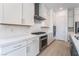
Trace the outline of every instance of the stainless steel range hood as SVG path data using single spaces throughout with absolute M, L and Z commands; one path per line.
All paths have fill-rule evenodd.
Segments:
M 44 20 L 46 19 L 40 16 L 36 15 L 35 14 L 34 19 L 39 20 Z
M 37 20 L 44 20 L 46 19 L 41 16 L 39 16 L 39 3 L 35 3 L 35 12 L 34 19 Z

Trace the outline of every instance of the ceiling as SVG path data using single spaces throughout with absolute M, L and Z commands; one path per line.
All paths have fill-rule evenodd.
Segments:
M 45 3 L 45 6 L 49 8 L 72 8 L 79 7 L 79 3 Z

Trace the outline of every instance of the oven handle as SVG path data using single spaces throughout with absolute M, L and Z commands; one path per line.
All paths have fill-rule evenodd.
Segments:
M 43 38 L 40 40 L 44 40 L 48 38 L 46 37 L 47 38 Z

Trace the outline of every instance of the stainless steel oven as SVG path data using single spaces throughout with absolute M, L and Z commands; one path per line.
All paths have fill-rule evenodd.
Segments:
M 41 51 L 47 47 L 47 35 L 44 35 L 40 37 L 40 51 Z
M 47 47 L 47 41 L 48 37 L 46 33 L 47 32 L 35 32 L 31 34 L 38 35 L 39 35 L 39 48 L 40 52 Z

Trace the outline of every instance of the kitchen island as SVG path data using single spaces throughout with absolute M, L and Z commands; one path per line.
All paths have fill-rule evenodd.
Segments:
M 75 36 L 79 34 L 76 34 L 72 32 L 70 33 L 69 34 L 69 40 L 71 47 L 71 55 L 74 56 L 78 56 L 79 54 L 79 40 L 77 40 Z

